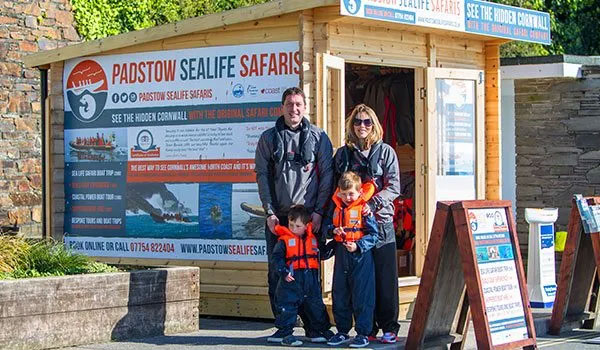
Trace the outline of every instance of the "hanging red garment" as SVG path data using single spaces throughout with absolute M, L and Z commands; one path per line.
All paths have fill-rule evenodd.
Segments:
M 397 112 L 396 106 L 392 103 L 388 96 L 385 96 L 384 99 L 385 107 L 383 127 L 384 131 L 384 135 L 390 135 L 386 139 L 386 143 L 395 148 L 397 143 L 397 135 L 395 125 L 396 112 Z
M 394 201 L 395 206 L 394 221 L 394 226 L 397 232 L 398 246 L 399 249 L 408 250 L 412 250 L 414 245 L 415 233 L 415 229 L 413 211 L 413 198 L 409 198 L 402 200 L 398 199 Z

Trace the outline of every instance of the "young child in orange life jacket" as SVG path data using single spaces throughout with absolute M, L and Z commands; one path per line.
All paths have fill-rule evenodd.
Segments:
M 275 320 L 275 326 L 279 329 L 268 341 L 273 342 L 272 338 L 281 338 L 281 344 L 288 346 L 299 346 L 303 343 L 293 335 L 293 328 L 296 322 L 299 307 L 303 308 L 313 330 L 317 331 L 325 340 L 329 340 L 333 335 L 324 303 L 322 297 L 319 274 L 320 263 L 319 258 L 319 249 L 316 237 L 312 234 L 312 226 L 310 213 L 303 205 L 296 205 L 291 208 L 288 214 L 288 227 L 276 225 L 275 232 L 278 236 L 278 241 L 273 248 L 272 259 L 275 269 L 281 276 L 275 292 L 275 303 L 279 312 Z
M 372 331 L 375 302 L 375 271 L 371 248 L 375 246 L 378 240 L 378 233 L 377 224 L 373 214 L 364 208 L 367 202 L 374 193 L 375 187 L 373 183 L 362 184 L 360 176 L 354 172 L 349 171 L 343 173 L 338 182 L 338 187 L 332 198 L 335 204 L 335 208 L 332 216 L 332 225 L 328 226 L 333 233 L 333 240 L 327 244 L 324 250 L 324 259 L 329 258 L 334 252 L 335 256 L 333 283 L 333 313 L 338 333 L 328 340 L 328 344 L 334 346 L 350 342 L 350 347 L 357 348 L 364 347 L 369 344 L 368 336 Z M 352 340 L 348 334 L 352 326 L 353 314 L 355 321 L 355 329 L 357 334 Z

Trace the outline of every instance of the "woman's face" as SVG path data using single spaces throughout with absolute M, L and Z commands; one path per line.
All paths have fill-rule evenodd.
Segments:
M 359 113 L 354 117 L 353 124 L 354 131 L 359 140 L 363 140 L 370 134 L 373 128 L 373 122 L 367 114 L 363 113 Z

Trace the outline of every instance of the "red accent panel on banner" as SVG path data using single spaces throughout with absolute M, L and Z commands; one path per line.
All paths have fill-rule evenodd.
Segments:
M 127 172 L 127 182 L 166 182 L 170 183 L 177 182 L 232 182 L 237 183 L 250 182 L 254 182 L 256 178 L 254 171 L 254 160 L 250 159 L 220 159 L 216 160 L 184 160 L 162 161 L 138 161 L 128 163 Z

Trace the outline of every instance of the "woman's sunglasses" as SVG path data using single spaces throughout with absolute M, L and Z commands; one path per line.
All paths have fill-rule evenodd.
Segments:
M 355 126 L 359 126 L 362 124 L 364 124 L 365 127 L 369 127 L 373 125 L 372 120 L 370 119 L 362 119 L 354 118 L 353 121 L 353 125 Z

